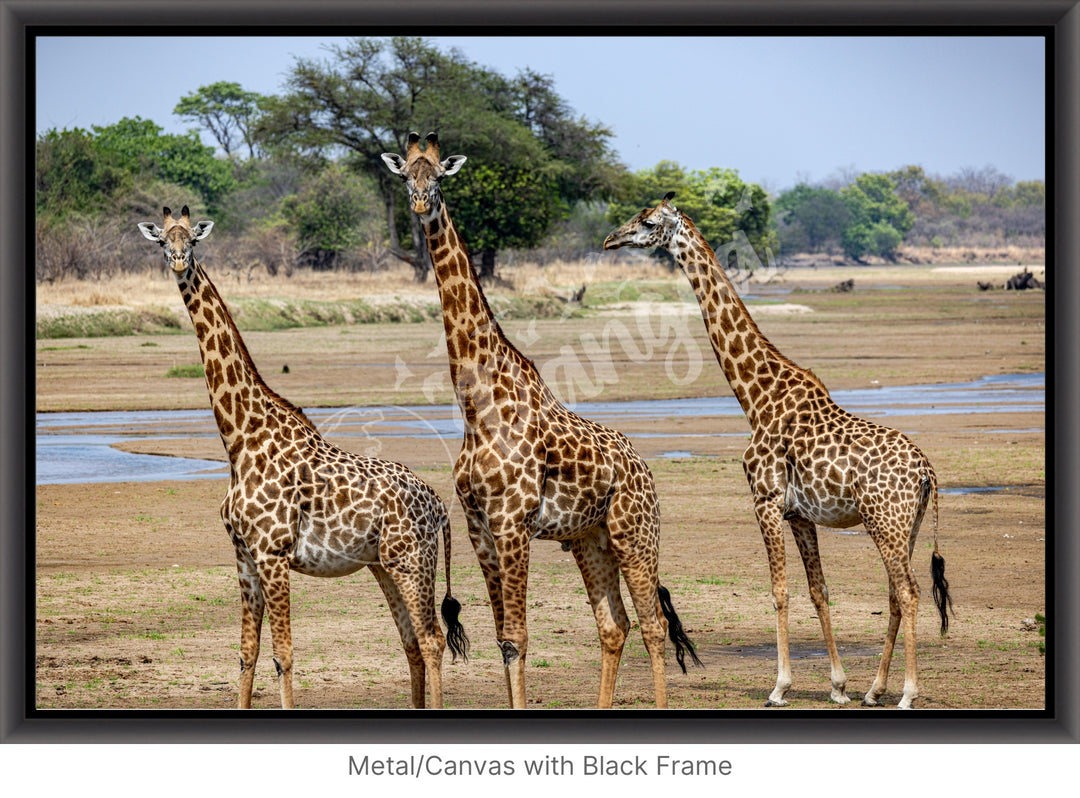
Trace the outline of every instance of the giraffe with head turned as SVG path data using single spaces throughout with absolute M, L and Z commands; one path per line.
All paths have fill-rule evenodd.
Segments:
M 948 586 L 937 544 L 938 503 L 936 474 L 926 455 L 904 434 L 852 415 L 835 404 L 823 383 L 812 372 L 784 357 L 760 331 L 703 236 L 689 218 L 672 204 L 672 191 L 654 208 L 646 208 L 605 238 L 605 251 L 624 247 L 665 247 L 693 286 L 716 357 L 753 431 L 742 461 L 768 556 L 773 601 L 777 619 L 778 678 L 765 706 L 783 706 L 791 681 L 788 640 L 788 604 L 783 521 L 790 525 L 806 571 L 812 602 L 816 608 L 831 664 L 831 700 L 847 704 L 846 679 L 832 632 L 827 590 L 819 556 L 816 524 L 844 528 L 862 523 L 879 550 L 889 579 L 890 620 L 877 674 L 862 703 L 876 706 L 885 690 L 895 640 L 901 623 L 904 627 L 905 681 L 899 707 L 908 709 L 918 694 L 916 664 L 916 620 L 919 590 L 911 563 L 916 537 L 928 505 L 933 501 L 934 545 L 931 561 L 934 598 L 941 618 L 941 634 L 947 631 Z
M 451 380 L 464 420 L 463 448 L 454 465 L 455 484 L 490 597 L 511 707 L 525 708 L 526 594 L 531 540 L 557 541 L 575 556 L 598 627 L 602 653 L 598 707 L 611 708 L 620 659 L 630 625 L 621 595 L 620 575 L 626 582 L 651 662 L 656 707 L 666 707 L 665 631 L 674 643 L 677 660 L 685 672 L 685 655 L 699 661 L 671 604 L 669 592 L 659 584 L 659 508 L 651 472 L 624 435 L 576 415 L 557 400 L 531 362 L 504 335 L 486 299 L 471 261 L 442 197 L 440 182 L 460 169 L 466 157 L 453 155 L 440 162 L 438 135 L 430 133 L 422 150 L 418 133 L 410 133 L 404 158 L 394 152 L 382 155 L 389 169 L 405 182 L 411 208 L 422 222 L 442 304 Z
M 450 593 L 450 529 L 446 508 L 435 492 L 403 465 L 348 453 L 326 442 L 302 410 L 272 391 L 261 378 L 222 298 L 194 254 L 194 246 L 211 232 L 213 221 L 191 222 L 187 205 L 178 219 L 164 207 L 164 227 L 142 222 L 138 227 L 146 238 L 160 245 L 166 263 L 172 271 L 196 332 L 216 423 L 230 463 L 230 484 L 219 513 L 235 548 L 242 603 L 240 708 L 250 708 L 264 612 L 268 613 L 282 708 L 293 708 L 290 571 L 321 577 L 343 576 L 368 566 L 382 589 L 402 639 L 409 664 L 413 707 L 424 708 L 427 682 L 433 707 L 442 707 L 442 657 L 448 641 L 453 655 L 466 655 L 467 640 L 459 619 L 460 605 Z M 443 538 L 447 588 L 441 611 L 449 631 L 445 637 L 433 611 L 440 532 Z

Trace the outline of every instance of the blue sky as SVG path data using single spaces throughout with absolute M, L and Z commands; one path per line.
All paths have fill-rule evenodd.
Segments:
M 1045 42 L 1040 37 L 502 37 L 433 37 L 428 39 L 442 48 L 458 47 L 470 60 L 510 76 L 525 68 L 553 76 L 556 89 L 577 114 L 614 129 L 613 145 L 622 161 L 635 171 L 671 159 L 692 170 L 715 166 L 737 169 L 742 177 L 777 192 L 801 180 L 820 181 L 845 171 L 884 171 L 915 163 L 930 173 L 947 177 L 963 168 L 991 166 L 1016 180 L 1045 179 Z M 261 37 L 166 38 L 86 36 L 37 38 L 36 129 L 103 126 L 133 115 L 152 120 L 170 132 L 183 132 L 189 126 L 171 113 L 180 97 L 222 79 L 266 95 L 284 93 L 284 78 L 298 57 L 327 57 L 324 45 L 345 38 Z

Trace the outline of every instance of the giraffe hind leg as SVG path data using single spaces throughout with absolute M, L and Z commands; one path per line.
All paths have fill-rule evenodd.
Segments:
M 610 550 L 603 550 L 598 547 L 593 536 L 576 540 L 569 544 L 583 578 L 590 603 L 593 610 L 601 645 L 601 676 L 597 707 L 603 709 L 612 706 L 618 670 L 624 645 L 630 626 L 619 588 L 619 573 L 617 561 Z
M 811 599 L 816 609 L 830 661 L 831 701 L 840 704 L 847 704 L 851 700 L 846 694 L 847 680 L 836 645 L 832 628 L 827 586 L 824 578 L 818 545 L 816 527 L 812 522 L 796 516 L 788 519 L 805 568 Z
M 916 644 L 916 623 L 919 593 L 918 585 L 911 567 L 906 536 L 903 543 L 890 543 L 887 532 L 881 532 L 884 526 L 868 520 L 865 525 L 878 547 L 888 576 L 890 588 L 890 621 L 878 673 L 872 686 L 864 699 L 864 704 L 874 705 L 884 691 L 890 662 L 897 634 L 902 624 L 904 632 L 905 677 L 903 694 L 898 706 L 902 708 L 909 708 L 918 694 Z

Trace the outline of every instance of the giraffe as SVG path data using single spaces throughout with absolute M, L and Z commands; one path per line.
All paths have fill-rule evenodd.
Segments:
M 161 246 L 195 328 L 216 423 L 230 462 L 230 484 L 219 513 L 235 549 L 242 603 L 239 708 L 249 709 L 264 611 L 268 613 L 282 708 L 293 708 L 290 608 L 290 570 L 317 577 L 345 576 L 367 565 L 382 589 L 402 639 L 409 664 L 413 707 L 424 708 L 426 675 L 433 708 L 442 707 L 441 661 L 447 641 L 454 658 L 467 655 L 468 642 L 458 617 L 461 608 L 450 592 L 451 537 L 447 511 L 437 493 L 401 464 L 351 454 L 326 442 L 303 412 L 269 388 L 259 374 L 221 296 L 194 255 L 194 246 L 211 232 L 213 221 L 191 224 L 186 204 L 177 219 L 164 207 L 164 228 L 148 222 L 137 225 L 145 237 Z M 440 531 L 443 537 L 447 588 L 441 611 L 449 631 L 445 637 L 433 613 Z
M 831 701 L 848 704 L 845 675 L 832 632 L 827 590 L 819 556 L 816 524 L 845 528 L 862 523 L 879 550 L 889 579 L 890 619 L 878 672 L 862 703 L 875 706 L 884 692 L 895 640 L 902 620 L 904 629 L 905 681 L 899 708 L 909 708 L 918 694 L 916 666 L 916 619 L 919 590 L 911 563 L 916 537 L 929 502 L 933 499 L 934 545 L 931 561 L 934 599 L 941 617 L 941 635 L 948 630 L 947 602 L 951 606 L 942 558 L 937 547 L 938 503 L 936 474 L 928 458 L 902 433 L 854 416 L 835 404 L 825 386 L 813 373 L 788 359 L 762 334 L 718 262 L 716 255 L 689 217 L 670 204 L 675 192 L 669 192 L 655 208 L 646 208 L 605 238 L 605 251 L 622 247 L 664 247 L 672 254 L 694 289 L 715 355 L 753 431 L 742 461 L 768 557 L 773 601 L 777 619 L 778 678 L 765 706 L 784 706 L 791 681 L 788 640 L 788 604 L 783 522 L 788 521 L 804 564 L 811 597 L 820 622 L 831 665 Z
M 600 637 L 602 656 L 598 708 L 611 708 L 622 649 L 630 626 L 620 590 L 620 574 L 626 582 L 650 659 L 656 707 L 666 707 L 665 631 L 673 642 L 678 663 L 685 673 L 686 653 L 701 664 L 659 579 L 659 508 L 651 472 L 624 435 L 575 414 L 557 400 L 531 362 L 506 338 L 489 306 L 473 266 L 441 195 L 440 180 L 457 172 L 467 158 L 456 154 L 440 162 L 438 136 L 431 132 L 422 151 L 416 132 L 409 134 L 405 159 L 395 153 L 382 154 L 388 168 L 405 182 L 411 208 L 422 222 L 442 304 L 451 380 L 464 420 L 463 446 L 454 466 L 456 492 L 465 513 L 471 541 L 481 566 L 493 610 L 497 642 L 503 657 L 510 706 L 525 708 L 526 594 L 531 540 L 554 540 L 573 555 L 582 575 Z

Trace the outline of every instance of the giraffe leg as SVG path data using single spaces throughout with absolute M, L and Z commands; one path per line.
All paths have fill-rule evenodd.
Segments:
M 241 672 L 239 692 L 238 708 L 250 709 L 256 663 L 258 659 L 262 624 L 265 607 L 265 603 L 256 567 L 249 555 L 237 549 L 237 568 L 242 600 L 241 639 L 240 649 L 241 655 Z
M 493 537 L 485 531 L 477 515 L 466 508 L 466 518 L 468 523 L 469 537 L 484 577 L 494 618 L 495 631 L 497 643 L 503 639 L 503 625 L 505 616 L 503 602 L 502 582 L 499 571 L 499 561 Z M 513 707 L 513 692 L 511 687 L 509 669 L 505 673 L 508 703 Z
M 668 624 L 661 608 L 658 590 L 659 515 L 654 506 L 640 506 L 639 502 L 621 503 L 615 498 L 608 516 L 608 531 L 610 544 L 616 556 L 638 619 L 644 643 L 650 659 L 653 680 L 655 707 L 667 708 L 667 685 L 665 667 L 665 652 Z
M 910 708 L 918 694 L 917 677 L 916 624 L 919 591 L 915 575 L 911 568 L 907 542 L 900 544 L 891 541 L 887 533 L 881 533 L 882 526 L 869 520 L 865 525 L 878 547 L 888 575 L 890 588 L 890 621 L 878 673 L 872 686 L 864 699 L 864 704 L 874 705 L 884 690 L 896 636 L 901 623 L 904 629 L 905 675 L 903 694 L 899 703 L 899 708 Z
M 290 578 L 288 562 L 284 558 L 278 557 L 258 564 L 260 580 L 268 611 L 274 654 L 274 662 L 277 670 L 282 709 L 290 709 L 294 707 L 292 677 L 292 648 L 290 614 Z
M 902 616 L 894 587 L 890 584 L 889 598 L 890 612 L 890 618 L 882 654 L 879 663 L 879 667 L 873 683 L 863 699 L 863 706 L 879 706 L 879 698 L 885 691 L 896 639 Z
M 789 522 L 802 558 L 806 572 L 810 594 L 820 622 L 831 665 L 831 700 L 839 704 L 848 704 L 850 699 L 846 694 L 847 679 L 838 653 L 833 634 L 828 599 L 828 591 L 821 564 L 815 525 L 810 521 L 799 518 L 793 518 Z
M 431 681 L 432 707 L 441 708 L 441 680 L 438 666 L 428 673 L 428 664 L 432 659 L 431 643 L 421 644 L 419 630 L 424 628 L 425 619 L 429 626 L 431 619 L 413 618 L 414 613 L 421 616 L 409 605 L 420 600 L 417 594 L 411 603 L 404 594 L 417 592 L 404 575 L 390 572 L 382 565 L 372 565 L 371 569 L 383 592 L 399 632 L 410 670 L 411 702 L 414 708 L 425 708 L 425 684 L 430 675 Z M 438 659 L 441 660 L 442 648 L 438 648 Z
M 781 509 L 772 501 L 755 501 L 756 510 L 766 549 L 769 562 L 772 598 L 776 615 L 777 655 L 777 683 L 764 706 L 785 706 L 789 703 L 783 698 L 792 684 L 789 651 L 788 610 L 788 593 L 786 581 L 786 571 L 784 534 Z
M 525 678 L 525 663 L 528 641 L 526 609 L 530 538 L 525 530 L 509 524 L 500 529 L 493 524 L 492 532 L 498 557 L 500 578 L 502 591 L 503 620 L 501 633 L 498 640 L 507 674 L 511 706 L 516 709 L 522 709 L 526 707 Z
M 601 645 L 601 677 L 597 706 L 602 709 L 611 708 L 621 656 L 630 624 L 620 593 L 618 564 L 610 550 L 605 551 L 598 546 L 595 535 L 573 541 L 571 548 L 583 578 L 590 603 L 594 612 Z

